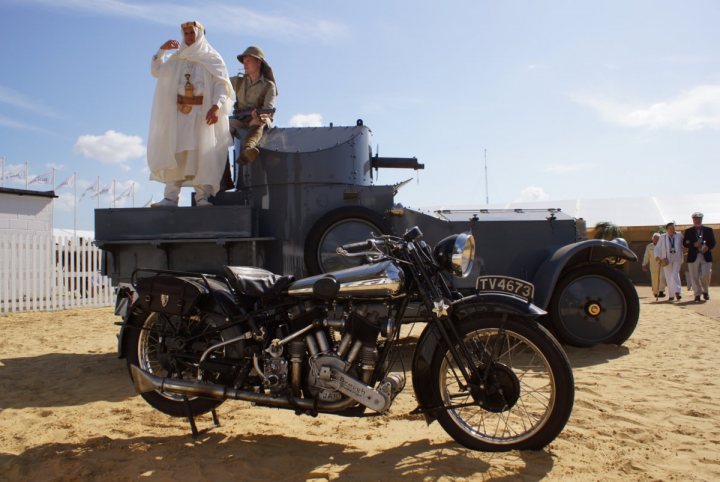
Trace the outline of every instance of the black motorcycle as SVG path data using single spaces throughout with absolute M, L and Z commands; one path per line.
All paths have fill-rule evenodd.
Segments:
M 466 277 L 470 272 L 476 244 L 471 234 L 457 234 L 444 239 L 432 250 L 424 241 L 417 226 L 401 237 L 385 235 L 338 248 L 339 255 L 363 257 L 363 265 L 298 280 L 257 268 L 226 266 L 224 276 L 157 270 L 138 270 L 133 276 L 133 286 L 119 289 L 116 311 L 123 316 L 119 338 L 120 357 L 125 357 L 135 388 L 151 406 L 171 416 L 188 417 L 195 435 L 194 415 L 211 412 L 217 424 L 215 408 L 227 399 L 245 400 L 259 405 L 290 409 L 299 414 L 338 413 L 359 416 L 367 409 L 385 414 L 405 384 L 405 368 L 402 357 L 401 333 L 408 332 L 402 322 L 407 313 L 423 317 L 427 323 L 416 344 L 411 363 L 412 382 L 418 405 L 413 413 L 422 414 L 429 424 L 436 419 L 454 440 L 473 450 L 494 451 L 543 448 L 561 432 L 571 414 L 574 398 L 574 380 L 569 361 L 556 339 L 534 320 L 545 312 L 531 303 L 533 286 L 525 281 L 501 276 L 480 276 L 476 293 L 465 297 L 452 288 L 452 276 Z

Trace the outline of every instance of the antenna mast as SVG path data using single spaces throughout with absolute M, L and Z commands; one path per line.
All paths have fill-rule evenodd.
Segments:
M 486 201 L 486 205 L 489 204 L 488 183 L 487 159 L 487 149 L 484 149 L 484 160 L 485 180 Z

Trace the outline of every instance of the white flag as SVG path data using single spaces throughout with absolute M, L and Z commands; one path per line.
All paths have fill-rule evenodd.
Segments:
M 75 183 L 75 173 L 68 177 L 68 178 L 55 188 L 56 190 L 60 189 L 64 187 L 73 187 Z
M 15 168 L 10 168 L 6 170 L 4 177 L 5 180 L 12 179 L 22 179 L 26 177 L 25 170 L 25 165 L 18 166 L 13 167 Z
M 108 184 L 104 186 L 96 192 L 91 195 L 92 198 L 95 198 L 102 194 L 108 193 L 110 191 L 110 187 L 112 187 Z
M 28 183 L 28 184 L 32 184 L 36 183 L 41 184 L 50 184 L 52 181 L 52 172 L 48 172 L 48 173 L 41 174 L 33 177 Z
M 96 197 L 98 188 L 97 184 L 93 184 L 87 188 L 83 193 L 80 198 L 81 201 L 87 194 L 92 193 L 92 197 Z
M 130 197 L 132 195 L 132 191 L 135 184 L 131 184 L 128 188 L 116 197 L 115 196 L 115 201 L 121 200 L 121 199 Z

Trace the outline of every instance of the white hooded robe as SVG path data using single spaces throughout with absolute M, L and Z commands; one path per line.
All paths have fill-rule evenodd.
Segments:
M 149 128 L 147 156 L 151 179 L 163 182 L 185 180 L 185 185 L 210 186 L 213 194 L 218 191 L 231 141 L 228 118 L 233 106 L 235 96 L 224 61 L 219 54 L 207 41 L 201 28 L 194 27 L 196 35 L 196 41 L 188 47 L 184 42 L 177 52 L 168 56 L 166 51 L 161 51 L 153 57 L 150 73 L 158 79 L 154 96 Z M 185 73 L 191 73 L 191 80 L 199 89 L 193 95 L 203 95 L 202 105 L 193 105 L 190 115 L 182 114 L 177 108 L 177 94 L 184 94 Z M 218 104 L 218 122 L 212 125 L 206 123 L 205 116 L 213 104 Z

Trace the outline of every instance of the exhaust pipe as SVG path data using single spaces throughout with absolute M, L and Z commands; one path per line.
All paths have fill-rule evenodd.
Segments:
M 194 381 L 159 377 L 141 369 L 135 365 L 131 365 L 131 373 L 135 388 L 138 393 L 144 393 L 156 390 L 192 396 L 198 396 L 222 400 L 233 397 L 226 392 L 231 391 L 237 391 L 218 384 L 202 384 Z
M 312 411 L 317 410 L 329 412 L 341 411 L 355 405 L 356 401 L 351 398 L 334 402 L 326 402 L 304 399 L 296 397 L 289 398 L 277 398 L 271 395 L 236 389 L 217 384 L 169 378 L 162 378 L 143 370 L 135 365 L 131 365 L 130 370 L 135 388 L 138 393 L 144 393 L 156 390 L 166 392 L 197 397 L 202 397 L 220 400 L 232 399 L 251 402 L 267 406 L 308 410 Z

